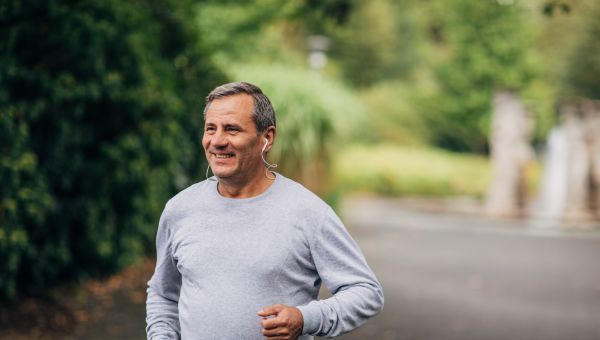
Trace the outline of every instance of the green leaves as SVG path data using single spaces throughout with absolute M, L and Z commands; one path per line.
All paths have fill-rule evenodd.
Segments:
M 435 104 L 427 113 L 425 117 L 432 129 L 431 135 L 433 144 L 452 150 L 460 151 L 485 152 L 487 148 L 487 139 L 492 96 L 495 90 L 502 89 L 522 90 L 528 87 L 533 79 L 536 71 L 532 57 L 533 36 L 525 18 L 526 9 L 519 4 L 504 4 L 494 1 L 451 0 L 442 3 L 441 9 L 444 13 L 443 31 L 449 48 L 449 56 L 437 69 L 437 78 L 440 83 L 440 93 L 434 100 Z
M 591 1 L 585 4 L 580 8 L 581 14 L 582 26 L 575 32 L 580 34 L 576 39 L 574 45 L 570 50 L 565 69 L 562 75 L 564 96 L 567 97 L 585 97 L 591 99 L 600 99 L 600 24 L 598 20 L 600 13 L 600 4 L 596 1 Z
M 0 297 L 11 297 L 17 293 L 44 288 L 60 280 L 110 273 L 152 251 L 157 221 L 165 202 L 174 192 L 201 177 L 203 160 L 198 136 L 202 109 L 202 96 L 217 84 L 224 82 L 224 76 L 209 62 L 210 57 L 193 25 L 192 1 L 147 1 L 125 2 L 114 0 L 69 2 L 51 0 L 47 1 L 10 1 L 0 9 L 0 22 L 12 22 L 0 27 L 0 35 L 10 39 L 2 40 L 0 66 L 0 208 L 0 257 L 9 259 L 0 266 Z
M 31 252 L 30 235 L 27 226 L 40 227 L 48 213 L 53 207 L 53 201 L 42 178 L 37 176 L 38 168 L 37 157 L 32 153 L 27 144 L 29 130 L 22 113 L 13 106 L 0 107 L 0 183 L 2 183 L 0 193 L 0 258 L 4 259 L 0 263 L 0 296 L 16 294 L 18 276 L 22 258 Z

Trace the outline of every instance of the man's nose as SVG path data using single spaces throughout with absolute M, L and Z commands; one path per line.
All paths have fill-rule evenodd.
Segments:
M 216 147 L 223 147 L 227 145 L 228 144 L 228 140 L 226 135 L 222 132 L 221 131 L 217 131 L 212 137 L 212 139 L 211 143 Z

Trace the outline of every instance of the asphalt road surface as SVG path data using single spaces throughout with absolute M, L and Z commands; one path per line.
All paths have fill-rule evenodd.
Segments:
M 600 339 L 600 232 L 591 230 L 564 230 L 543 221 L 534 222 L 489 220 L 475 215 L 425 212 L 406 208 L 394 201 L 386 200 L 355 200 L 345 204 L 343 217 L 349 229 L 361 247 L 369 263 L 384 287 L 385 301 L 384 311 L 362 327 L 339 338 L 346 340 L 369 339 L 469 340 L 474 339 L 507 340 Z

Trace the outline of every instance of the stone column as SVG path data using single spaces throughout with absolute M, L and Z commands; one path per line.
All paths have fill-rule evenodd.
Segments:
M 567 181 L 568 161 L 568 142 L 564 124 L 553 128 L 550 132 L 547 138 L 543 169 L 543 173 L 540 184 L 537 205 L 531 212 L 534 217 L 555 222 L 561 220 L 564 214 L 566 201 L 566 194 L 568 185 Z
M 599 217 L 598 210 L 600 178 L 600 101 L 581 99 L 563 106 L 561 112 L 566 130 L 568 145 L 567 193 L 565 211 L 563 217 L 565 221 L 573 222 L 586 221 Z
M 490 138 L 492 169 L 493 173 L 491 186 L 486 199 L 485 209 L 487 214 L 496 217 L 516 217 L 523 214 L 526 195 L 525 169 L 532 157 L 532 153 L 529 141 L 532 132 L 533 124 L 531 117 L 515 93 L 507 91 L 500 91 L 495 94 L 493 104 L 492 127 Z

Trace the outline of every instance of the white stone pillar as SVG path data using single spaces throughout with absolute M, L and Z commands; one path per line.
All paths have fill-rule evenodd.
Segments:
M 533 125 L 530 115 L 515 93 L 507 91 L 500 91 L 495 94 L 493 103 L 492 128 L 490 135 L 491 158 L 493 175 L 491 185 L 486 200 L 485 210 L 488 215 L 499 217 L 515 217 L 523 214 L 526 195 L 525 169 L 532 157 L 532 152 L 529 143 L 529 139 L 532 132 Z
M 564 106 L 561 111 L 567 133 L 569 159 L 568 160 L 568 186 L 565 211 L 563 219 L 569 222 L 583 222 L 600 218 L 600 100 L 579 99 Z

